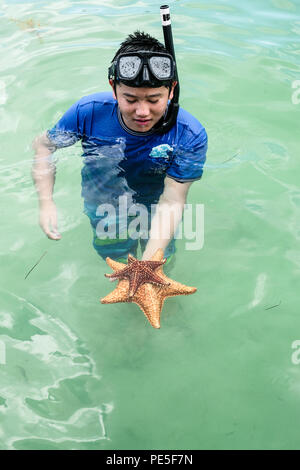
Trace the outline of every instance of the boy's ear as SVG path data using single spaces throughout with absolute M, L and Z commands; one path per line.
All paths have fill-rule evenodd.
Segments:
M 174 89 L 178 82 L 177 81 L 173 81 L 170 93 L 169 92 L 169 97 L 167 97 L 171 100 L 172 100 L 174 92 Z
M 117 99 L 116 94 L 115 95 L 115 90 L 114 83 L 112 79 L 109 79 L 109 82 L 111 86 L 113 91 L 113 95 L 114 99 L 118 100 Z

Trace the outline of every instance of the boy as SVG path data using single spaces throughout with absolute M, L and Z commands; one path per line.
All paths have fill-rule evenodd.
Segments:
M 55 173 L 55 167 L 47 157 L 57 149 L 72 145 L 80 139 L 82 144 L 84 163 L 82 170 L 82 195 L 84 199 L 84 212 L 89 216 L 93 232 L 93 245 L 103 260 L 107 256 L 124 262 L 129 252 L 136 256 L 138 240 L 127 228 L 133 214 L 127 207 L 145 208 L 151 228 L 150 232 L 141 236 L 142 260 L 148 260 L 161 247 L 169 260 L 175 251 L 174 234 L 181 219 L 189 187 L 193 181 L 201 178 L 207 150 L 207 137 L 205 129 L 196 118 L 181 108 L 172 127 L 166 131 L 162 130 L 176 85 L 176 65 L 162 44 L 150 35 L 137 31 L 123 42 L 116 54 L 109 69 L 109 82 L 113 92 L 96 93 L 82 98 L 70 107 L 54 127 L 35 139 L 33 146 L 36 154 L 32 172 L 40 201 L 40 226 L 50 239 L 58 240 L 62 236 L 58 233 L 56 207 L 52 198 Z M 127 208 L 125 212 L 120 205 L 120 196 Z M 151 207 L 155 204 L 156 211 L 151 220 Z M 110 238 L 104 237 L 105 227 Z M 110 213 L 109 206 L 116 209 Z M 113 226 L 118 231 L 110 231 Z

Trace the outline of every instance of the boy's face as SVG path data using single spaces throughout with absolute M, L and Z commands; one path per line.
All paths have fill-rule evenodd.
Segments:
M 174 82 L 169 97 L 169 89 L 164 86 L 156 88 L 136 88 L 127 86 L 121 83 L 116 86 L 117 97 L 115 94 L 113 89 L 113 96 L 117 100 L 124 122 L 129 129 L 139 132 L 148 132 L 161 118 L 163 116 L 167 106 L 168 100 L 173 98 L 174 88 L 177 82 Z M 110 84 L 113 88 L 113 83 L 110 79 Z

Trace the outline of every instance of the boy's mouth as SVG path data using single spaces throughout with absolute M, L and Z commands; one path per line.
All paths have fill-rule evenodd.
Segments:
M 135 119 L 135 123 L 136 122 L 141 125 L 145 125 L 149 123 L 151 120 L 152 119 L 145 120 Z

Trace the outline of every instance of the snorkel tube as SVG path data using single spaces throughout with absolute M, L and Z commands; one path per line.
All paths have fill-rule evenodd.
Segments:
M 179 96 L 180 90 L 177 69 L 177 65 L 175 71 L 175 81 L 177 81 L 177 84 L 174 90 L 174 94 L 170 104 L 168 108 L 167 114 L 161 126 L 157 131 L 159 134 L 163 134 L 169 131 L 173 126 L 176 122 L 177 117 L 179 109 Z M 161 18 L 164 37 L 165 46 L 167 50 L 172 56 L 176 65 L 175 53 L 174 47 L 171 24 L 170 9 L 168 5 L 162 5 L 160 8 Z

